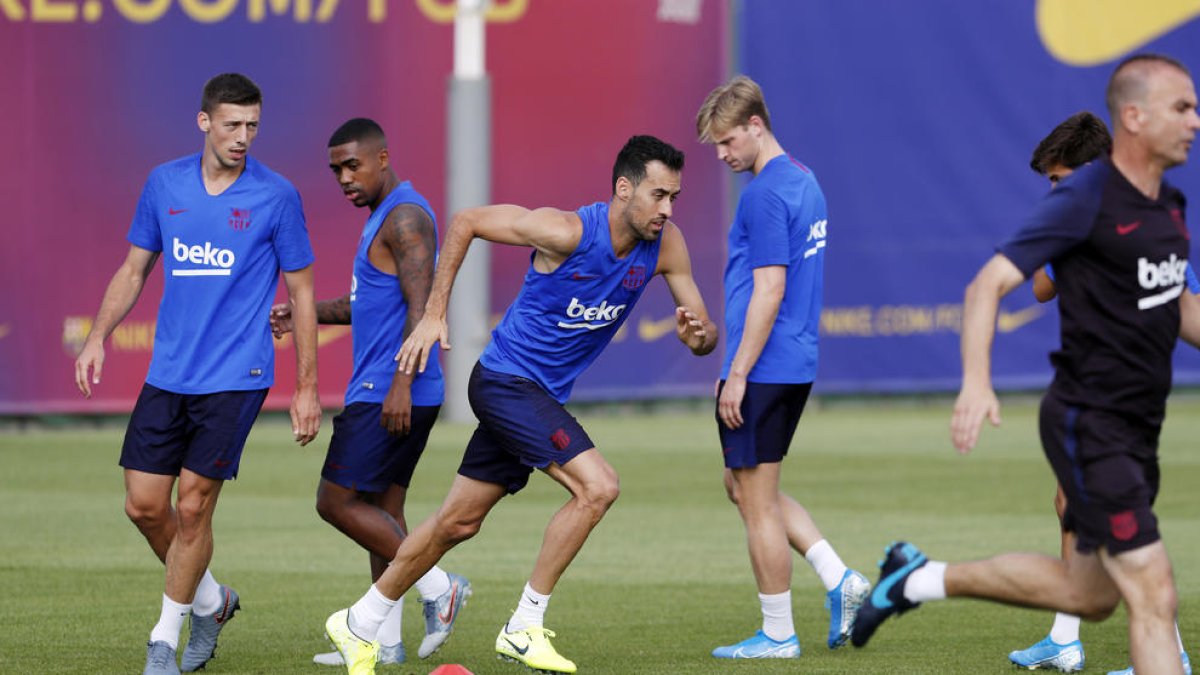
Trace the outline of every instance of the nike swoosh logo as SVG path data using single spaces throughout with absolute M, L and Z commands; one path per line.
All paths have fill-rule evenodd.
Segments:
M 1043 305 L 1035 305 L 1015 312 L 1000 311 L 997 318 L 997 329 L 1002 333 L 1009 333 L 1014 332 L 1041 317 L 1045 311 Z
M 1047 51 L 1060 61 L 1077 66 L 1092 66 L 1102 64 L 1136 50 L 1157 38 L 1181 26 L 1200 14 L 1200 0 L 1179 0 L 1157 3 L 1132 3 L 1127 0 L 1038 0 L 1035 13 L 1038 34 Z
M 898 571 L 890 575 L 876 586 L 871 595 L 871 601 L 873 606 L 882 609 L 886 609 L 890 608 L 894 605 L 888 597 L 890 591 L 897 581 L 926 561 L 926 557 L 922 554 L 910 561 Z
M 187 209 L 180 209 L 168 208 L 168 214 L 174 216 L 172 215 L 177 215 L 183 213 L 187 211 Z
M 673 332 L 677 324 L 674 314 L 659 320 L 641 318 L 638 324 L 638 337 L 645 342 L 651 342 L 659 339 L 668 334 Z
M 1142 224 L 1141 221 L 1137 221 L 1127 224 L 1123 224 L 1117 223 L 1116 228 L 1117 234 L 1123 236 L 1128 234 L 1138 228 Z
M 570 276 L 572 280 L 591 280 L 597 278 L 598 275 L 590 274 L 586 274 L 574 273 Z
M 455 611 L 455 601 L 459 590 L 456 585 L 452 590 L 447 612 L 444 614 L 439 613 L 439 619 L 444 623 L 449 623 L 453 618 Z
M 524 647 L 520 647 L 507 637 L 504 637 L 505 641 L 520 655 L 525 655 L 529 648 L 529 644 Z

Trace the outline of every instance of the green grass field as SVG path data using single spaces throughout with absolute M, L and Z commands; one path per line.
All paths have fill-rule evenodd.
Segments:
M 724 494 L 713 422 L 707 413 L 655 415 L 582 415 L 581 420 L 622 478 L 622 495 L 556 589 L 546 624 L 559 633 L 555 645 L 585 673 L 1009 673 L 1007 652 L 1038 641 L 1049 629 L 1051 614 L 969 601 L 932 603 L 885 625 L 866 649 L 831 652 L 823 646 L 827 623 L 822 588 L 806 562 L 796 557 L 793 590 L 796 625 L 804 652 L 800 662 L 719 663 L 707 655 L 714 646 L 745 637 L 759 626 L 758 605 L 739 518 Z M 874 581 L 881 548 L 896 537 L 915 541 L 934 559 L 965 559 L 1010 550 L 1057 551 L 1057 527 L 1051 504 L 1055 485 L 1037 444 L 1033 404 L 1008 404 L 1002 429 L 988 429 L 973 456 L 960 457 L 949 447 L 947 405 L 815 406 L 806 415 L 784 468 L 784 489 L 806 505 L 843 558 Z M 122 476 L 116 461 L 124 426 L 114 424 L 93 430 L 3 432 L 0 441 L 0 673 L 140 673 L 146 638 L 158 615 L 163 571 L 123 512 Z M 309 661 L 314 653 L 328 649 L 321 630 L 326 615 L 355 601 L 368 586 L 366 555 L 316 516 L 312 498 L 330 430 L 328 417 L 319 440 L 307 448 L 296 448 L 279 420 L 261 420 L 248 444 L 240 479 L 226 486 L 216 516 L 214 574 L 242 594 L 243 610 L 222 637 L 218 656 L 205 670 L 211 673 L 335 673 Z M 480 535 L 447 555 L 443 567 L 469 576 L 476 590 L 450 642 L 429 661 L 380 668 L 381 673 L 427 673 L 439 663 L 462 663 L 478 674 L 527 672 L 493 657 L 492 641 L 518 599 L 549 516 L 565 499 L 561 488 L 544 476 L 533 476 L 530 487 L 496 507 Z M 1200 464 L 1200 401 L 1175 400 L 1160 445 L 1165 479 L 1157 510 L 1175 564 L 1185 644 L 1200 645 Z M 446 492 L 470 428 L 445 424 L 436 428 L 410 492 L 408 515 L 414 524 L 432 511 Z M 1089 673 L 1126 666 L 1126 620 L 1120 610 L 1108 622 L 1082 627 Z M 407 603 L 404 632 L 412 659 L 424 628 L 415 594 Z

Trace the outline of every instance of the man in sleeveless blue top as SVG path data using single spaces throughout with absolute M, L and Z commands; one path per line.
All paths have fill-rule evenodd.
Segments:
M 296 317 L 297 383 L 290 410 L 294 437 L 303 446 L 317 435 L 321 416 L 316 377 L 316 328 L 311 250 L 299 195 L 288 181 L 247 155 L 260 125 L 261 94 L 257 86 L 242 74 L 222 74 L 205 84 L 197 123 L 206 136 L 203 151 L 156 167 L 147 180 L 127 237 L 131 245 L 126 258 L 108 286 L 92 330 L 75 364 L 77 385 L 86 397 L 99 382 L 104 359 L 103 343 L 135 303 L 156 261 L 162 255 L 165 280 L 150 368 L 130 420 L 119 462 L 125 471 L 126 512 L 167 568 L 160 620 L 151 633 L 145 673 L 176 673 L 201 669 L 214 654 L 217 637 L 239 606 L 238 594 L 215 581 L 207 567 L 212 555 L 212 518 L 223 482 L 236 477 L 245 440 L 274 379 L 274 354 L 268 316 L 281 268 Z M 175 657 L 183 621 L 191 614 L 191 634 L 179 666 Z M 173 509 L 170 496 L 177 483 L 178 495 Z
M 1036 147 L 1031 158 L 1030 168 L 1050 181 L 1052 189 L 1081 166 L 1107 156 L 1111 150 L 1111 137 L 1103 121 L 1093 114 L 1085 111 L 1073 115 L 1055 127 Z M 1009 659 L 1016 665 L 1029 669 L 1051 669 L 1063 672 L 1074 672 L 1084 669 L 1085 655 L 1079 632 L 1080 620 L 1078 616 L 1057 612 L 1048 636 L 1028 648 L 1009 653 Z M 1180 337 L 1191 344 L 1200 346 L 1197 319 L 1200 315 L 1200 285 L 1189 263 L 1187 271 L 1187 291 L 1180 296 Z M 1035 272 L 1032 280 L 1034 297 L 1040 302 L 1048 302 L 1056 296 L 1051 265 L 1047 265 Z M 1075 537 L 1071 531 L 1064 528 L 1061 532 L 1061 554 L 1064 559 L 1072 555 L 1075 547 Z M 1057 486 L 1053 505 L 1062 527 L 1067 500 L 1061 484 Z M 1191 667 L 1176 624 L 1176 639 L 1186 671 Z M 1109 675 L 1133 675 L 1131 669 L 1112 671 Z
M 779 489 L 781 469 L 816 376 L 827 222 L 825 199 L 812 171 L 786 153 L 774 135 L 761 87 L 748 77 L 739 76 L 711 91 L 696 115 L 699 140 L 715 145 L 718 157 L 734 171 L 754 174 L 742 192 L 728 239 L 728 260 L 724 277 L 726 343 L 715 417 L 725 465 L 724 484 L 743 521 L 762 612 L 762 628 L 749 638 L 712 650 L 716 658 L 799 658 L 801 651 L 793 620 L 791 602 L 792 547 L 809 561 L 825 588 L 830 617 L 826 646 L 835 650 L 848 639 L 850 624 L 870 585 L 862 575 L 846 566 L 803 506 Z
M 1106 98 L 1114 129 L 1112 157 L 1080 167 L 1046 196 L 1027 222 L 980 271 L 966 291 L 962 339 L 963 381 L 951 425 L 953 444 L 964 454 L 975 445 L 984 418 L 999 425 L 999 404 L 990 381 L 990 351 L 1000 299 L 1049 261 L 1054 263 L 1061 321 L 1061 348 L 1050 355 L 1056 373 L 1040 409 L 1040 431 L 1044 451 L 1067 498 L 1063 526 L 1075 532 L 1076 552 L 1066 560 L 1038 554 L 1008 554 L 981 561 L 950 564 L 928 560 L 914 545 L 900 542 L 887 548 L 879 582 L 861 609 L 851 635 L 855 645 L 865 644 L 885 618 L 931 600 L 960 595 L 1071 613 L 1088 620 L 1104 620 L 1123 599 L 1129 611 L 1130 654 L 1137 673 L 1184 673 L 1174 629 L 1177 601 L 1172 569 L 1152 507 L 1161 480 L 1156 448 L 1171 384 L 1171 355 L 1180 331 L 1179 297 L 1185 290 L 1189 240 L 1182 193 L 1163 181 L 1165 170 L 1185 162 L 1200 125 L 1195 87 L 1186 67 L 1170 57 L 1146 54 L 1124 59 L 1110 78 Z
M 409 181 L 401 182 L 391 166 L 386 136 L 376 121 L 354 117 L 335 130 L 328 143 L 330 167 L 346 199 L 356 207 L 367 207 L 371 213 L 361 234 L 348 293 L 336 299 L 317 302 L 318 323 L 352 325 L 353 371 L 345 398 L 345 410 L 333 419 L 334 429 L 318 489 L 316 506 L 320 516 L 369 552 L 372 582 L 384 571 L 408 530 L 403 513 L 407 488 L 443 402 L 445 386 L 437 359 L 415 377 L 396 368 L 394 357 L 404 339 L 423 314 L 432 283 L 437 251 L 437 227 L 432 207 Z M 422 597 L 427 634 L 417 654 L 425 659 L 446 641 L 459 610 L 472 590 L 466 579 L 434 567 L 414 585 Z M 379 632 L 380 663 L 403 663 L 406 657 L 401 635 L 402 602 L 397 602 Z M 292 329 L 290 306 L 283 304 L 272 309 L 272 325 L 278 337 Z M 344 665 L 337 651 L 313 657 L 321 665 Z
M 535 566 L 515 612 L 496 637 L 496 652 L 536 670 L 573 673 L 576 665 L 558 654 L 548 639 L 555 635 L 544 627 L 543 618 L 553 587 L 619 493 L 617 475 L 592 444 L 582 426 L 563 408 L 576 378 L 608 344 L 653 276 L 663 275 L 677 305 L 677 336 L 695 355 L 713 351 L 718 337 L 695 283 L 682 233 L 669 219 L 680 185 L 683 153 L 654 137 L 633 136 L 620 152 L 614 165 L 612 200 L 585 206 L 574 212 L 503 205 L 469 209 L 456 215 L 448 229 L 425 315 L 397 355 L 403 371 L 425 371 L 436 342 L 448 350 L 446 316 L 451 285 L 473 238 L 534 248 L 522 290 L 497 327 L 471 377 L 468 397 L 479 422 L 450 491 L 437 513 L 414 530 L 397 551 L 391 566 L 356 604 L 331 616 L 325 627 L 353 673 L 372 673 L 377 629 L 395 601 L 452 547 L 476 534 L 489 511 L 506 495 L 521 490 L 536 467 L 564 486 L 572 496 L 550 521 Z

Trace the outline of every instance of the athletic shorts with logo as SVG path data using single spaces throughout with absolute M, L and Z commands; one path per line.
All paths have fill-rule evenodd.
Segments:
M 1103 546 L 1114 554 L 1139 548 L 1160 540 L 1160 535 L 1152 506 L 1159 490 L 1160 476 L 1157 454 L 1159 427 L 1106 411 L 1069 405 L 1050 392 L 1043 399 L 1040 410 L 1040 432 L 1044 451 L 1068 500 L 1063 520 L 1064 529 L 1075 533 L 1079 552 L 1092 552 Z
M 206 394 L 177 394 L 145 383 L 133 410 L 126 433 L 119 463 L 123 468 L 153 474 L 178 476 L 182 468 L 211 479 L 224 480 L 236 479 L 245 442 L 267 395 L 268 389 L 217 392 Z
M 543 469 L 552 463 L 563 465 L 594 445 L 578 421 L 537 383 L 529 379 L 492 370 L 477 363 L 469 379 L 468 398 L 479 424 L 467 446 L 458 473 L 468 478 L 503 485 L 511 495 L 525 486 L 534 468 Z
M 781 461 L 786 454 L 812 388 L 812 383 L 794 384 L 760 383 L 747 382 L 741 408 L 744 423 L 737 429 L 730 429 L 722 422 L 719 411 L 719 400 L 726 383 L 723 379 L 719 384 L 717 396 L 718 402 L 716 417 L 725 466 L 732 469 L 754 467 L 761 463 L 776 463 Z
M 343 487 L 363 492 L 385 492 L 393 483 L 407 488 L 440 410 L 440 406 L 411 406 L 411 430 L 405 435 L 392 435 L 381 425 L 382 403 L 353 402 L 333 419 L 333 433 L 321 474 L 324 479 Z

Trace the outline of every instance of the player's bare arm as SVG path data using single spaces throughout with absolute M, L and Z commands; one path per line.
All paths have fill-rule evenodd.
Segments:
M 990 380 L 990 356 L 1000 299 L 1024 281 L 1023 273 L 1006 257 L 997 253 L 980 271 L 966 289 L 961 344 L 963 371 L 962 385 L 954 409 L 951 425 L 951 435 L 954 446 L 961 453 L 969 452 L 976 444 L 984 418 L 988 418 L 994 427 L 1000 424 L 1000 406 Z
M 753 269 L 753 288 L 747 308 L 742 337 L 735 352 L 718 404 L 718 413 L 728 428 L 737 430 L 742 424 L 741 404 L 744 398 L 748 376 L 760 357 L 774 326 L 786 287 L 787 267 L 782 265 L 770 265 Z
M 1186 288 L 1180 297 L 1180 309 L 1181 315 L 1180 338 L 1194 347 L 1200 348 L 1200 297 Z
M 114 274 L 106 290 L 91 330 L 75 362 L 76 385 L 86 398 L 91 397 L 91 385 L 100 383 L 105 355 L 103 343 L 134 306 L 144 286 L 145 281 L 158 259 L 159 253 L 131 245 L 126 258 Z
M 1057 293 L 1054 282 L 1050 277 L 1045 267 L 1041 267 L 1035 272 L 1033 278 L 1033 293 L 1037 301 L 1041 303 L 1048 302 L 1056 297 Z
M 707 310 L 693 276 L 690 258 L 682 232 L 673 222 L 667 221 L 664 226 L 663 237 L 656 273 L 663 275 L 676 305 L 677 336 L 695 355 L 705 355 L 713 351 L 718 343 L 719 331 L 715 323 L 710 320 Z
M 445 350 L 450 349 L 446 316 L 452 285 L 472 241 L 477 238 L 496 243 L 531 247 L 536 249 L 534 268 L 542 272 L 552 272 L 576 249 L 582 235 L 582 223 L 577 214 L 551 208 L 529 209 L 512 205 L 494 205 L 463 210 L 454 216 L 447 230 L 423 317 L 406 340 L 397 356 L 400 370 L 411 374 L 415 370 L 424 371 L 432 345 L 439 342 Z
M 322 324 L 349 325 L 351 317 L 350 295 L 346 294 L 338 298 L 316 302 L 317 323 Z M 292 306 L 289 302 L 273 305 L 270 312 L 270 322 L 273 335 L 277 340 L 294 330 L 294 322 L 292 316 Z
M 402 340 L 407 338 L 424 315 L 424 310 L 431 290 L 436 254 L 436 236 L 434 224 L 428 213 L 418 206 L 406 204 L 396 207 L 389 215 L 372 246 L 372 258 L 377 247 L 386 255 L 388 264 L 395 275 L 408 308 Z M 381 424 L 392 434 L 407 434 L 411 427 L 411 387 L 413 376 L 398 367 L 382 407 Z
M 283 273 L 293 316 L 297 365 L 296 372 L 296 386 L 290 407 L 290 412 L 294 438 L 302 446 L 313 440 L 319 431 L 321 419 L 321 410 L 317 388 L 317 324 L 313 285 L 313 269 L 311 265 L 299 270 Z

